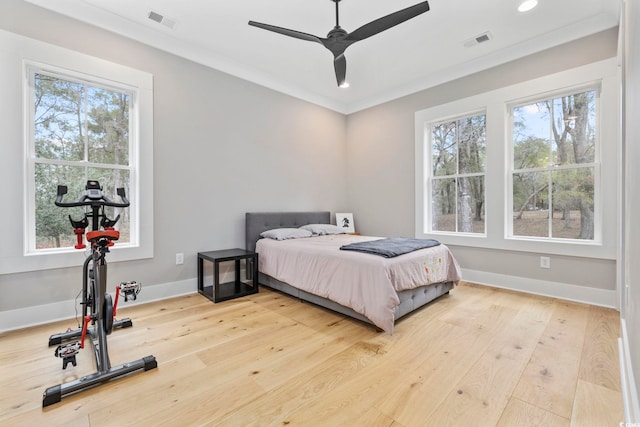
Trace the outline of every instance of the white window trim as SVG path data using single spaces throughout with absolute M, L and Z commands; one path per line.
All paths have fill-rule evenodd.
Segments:
M 53 45 L 0 30 L 0 70 L 4 76 L 0 84 L 0 92 L 7 93 L 7 97 L 0 100 L 0 113 L 6 120 L 2 127 L 7 129 L 6 152 L 0 159 L 0 178 L 11 184 L 0 189 L 0 200 L 4 201 L 4 210 L 8 228 L 0 254 L 0 274 L 6 274 L 57 268 L 80 266 L 86 254 L 84 250 L 65 250 L 28 252 L 28 239 L 25 235 L 26 227 L 31 225 L 27 186 L 32 180 L 28 174 L 34 172 L 29 165 L 28 139 L 32 130 L 28 129 L 30 104 L 28 81 L 28 64 L 36 64 L 40 67 L 50 67 L 71 76 L 80 74 L 94 76 L 101 81 L 117 82 L 116 86 L 124 85 L 137 88 L 137 102 L 138 126 L 134 125 L 130 131 L 139 143 L 138 153 L 133 153 L 131 161 L 135 171 L 131 176 L 131 186 L 128 196 L 132 199 L 131 216 L 139 218 L 137 233 L 137 244 L 117 245 L 111 250 L 110 262 L 133 260 L 153 257 L 153 78 L 151 74 Z
M 484 248 L 608 259 L 615 259 L 617 250 L 617 214 L 619 207 L 618 189 L 618 168 L 620 144 L 619 128 L 619 77 L 615 57 L 606 60 L 455 101 L 416 112 L 415 121 L 415 236 L 421 238 L 436 238 L 446 244 Z M 565 89 L 600 84 L 600 113 L 599 117 L 601 192 L 600 200 L 596 200 L 601 217 L 601 240 L 594 242 L 531 239 L 523 238 L 508 238 L 509 216 L 512 210 L 508 204 L 509 196 L 508 174 L 510 170 L 509 106 L 524 100 L 558 93 Z M 464 113 L 485 109 L 487 116 L 486 174 L 485 178 L 486 236 L 468 235 L 455 235 L 443 233 L 428 233 L 424 226 L 428 219 L 429 211 L 425 210 L 430 161 L 426 147 L 428 124 L 443 117 L 454 117 Z

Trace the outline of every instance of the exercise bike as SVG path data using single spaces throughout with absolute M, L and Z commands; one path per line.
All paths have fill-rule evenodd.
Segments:
M 86 192 L 77 202 L 62 202 L 63 197 L 68 191 L 67 186 L 58 186 L 55 204 L 60 207 L 86 207 L 85 216 L 80 220 L 69 218 L 77 238 L 76 250 L 86 248 L 83 239 L 85 230 L 91 221 L 92 231 L 86 232 L 86 238 L 90 246 L 90 254 L 83 263 L 83 283 L 81 303 L 83 307 L 82 326 L 77 329 L 53 335 L 49 337 L 49 346 L 59 345 L 55 351 L 55 356 L 63 359 L 63 370 L 70 363 L 76 367 L 76 356 L 84 345 L 85 336 L 90 339 L 94 352 L 97 371 L 75 380 L 47 388 L 43 395 L 43 407 L 59 402 L 63 397 L 83 391 L 113 379 L 139 371 L 147 371 L 157 367 L 157 360 L 151 355 L 137 360 L 112 367 L 108 356 L 107 337 L 114 328 L 124 328 L 132 326 L 132 321 L 128 318 L 114 321 L 115 313 L 111 295 L 106 291 L 107 283 L 107 267 L 106 256 L 110 248 L 119 237 L 119 232 L 113 228 L 120 218 L 110 219 L 105 215 L 105 207 L 127 208 L 130 204 L 126 197 L 124 188 L 117 188 L 117 195 L 121 198 L 121 202 L 115 202 L 104 196 L 99 181 L 88 180 L 85 188 Z M 123 293 L 125 300 L 136 298 L 141 286 L 135 282 L 125 282 L 116 287 L 116 305 L 119 293 Z

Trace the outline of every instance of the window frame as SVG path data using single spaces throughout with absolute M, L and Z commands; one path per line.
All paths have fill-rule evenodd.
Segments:
M 33 130 L 28 129 L 29 115 L 33 110 L 29 84 L 29 66 L 90 80 L 97 79 L 117 87 L 124 85 L 137 89 L 136 112 L 139 121 L 130 128 L 131 136 L 139 142 L 137 153 L 130 153 L 133 157 L 130 161 L 135 171 L 131 176 L 131 187 L 127 194 L 131 199 L 130 215 L 139 219 L 137 233 L 137 244 L 124 244 L 113 247 L 109 262 L 115 262 L 149 258 L 153 256 L 153 76 L 146 72 L 12 33 L 0 32 L 0 70 L 6 78 L 0 81 L 0 87 L 7 95 L 0 100 L 0 112 L 6 120 L 5 128 L 7 139 L 6 155 L 0 160 L 0 177 L 15 184 L 5 186 L 0 192 L 0 197 L 6 204 L 6 220 L 5 244 L 0 250 L 0 274 L 8 274 L 79 266 L 86 255 L 85 251 L 70 249 L 37 252 L 29 251 L 28 227 L 35 226 L 35 210 L 31 213 L 29 203 L 29 194 L 34 194 L 33 163 L 29 163 L 30 149 L 29 139 L 33 140 Z
M 459 154 L 456 157 L 457 162 L 456 173 L 451 175 L 441 176 L 433 175 L 433 127 L 443 123 L 455 121 L 457 126 L 457 121 L 466 118 L 483 115 L 485 116 L 485 152 L 486 150 L 486 110 L 481 109 L 476 111 L 469 111 L 450 117 L 439 118 L 431 121 L 425 124 L 425 145 L 427 145 L 425 159 L 429 172 L 429 176 L 427 180 L 426 191 L 429 196 L 426 202 L 426 212 L 433 212 L 433 187 L 434 181 L 445 179 L 454 179 L 456 182 L 456 194 L 458 190 L 458 180 L 462 178 L 482 177 L 484 182 L 485 196 L 486 198 L 486 161 L 483 166 L 485 172 L 464 173 L 460 173 L 459 168 Z M 462 235 L 474 237 L 486 237 L 486 212 L 485 214 L 484 229 L 482 233 L 466 232 L 458 231 L 457 200 L 456 196 L 456 204 L 455 231 L 437 230 L 433 229 L 433 218 L 429 221 L 425 221 L 426 231 L 427 233 L 436 235 L 440 234 L 447 235 Z M 459 153 L 458 135 L 456 131 L 456 150 Z
M 616 259 L 618 238 L 617 231 L 617 213 L 620 207 L 618 166 L 620 162 L 619 109 L 619 74 L 615 57 L 605 60 L 505 87 L 421 110 L 415 113 L 415 238 L 435 238 L 446 244 L 478 248 L 505 250 L 606 259 Z M 600 157 L 600 200 L 594 201 L 600 213 L 600 241 L 588 241 L 561 239 L 549 240 L 522 238 L 509 238 L 508 221 L 513 209 L 509 204 L 511 188 L 508 184 L 512 153 L 511 148 L 509 106 L 515 103 L 570 91 L 576 88 L 592 87 L 600 85 L 599 123 Z M 429 123 L 441 118 L 456 117 L 466 113 L 485 109 L 487 115 L 485 197 L 485 216 L 486 236 L 466 235 L 455 235 L 430 232 L 425 226 L 430 220 L 425 198 L 430 171 L 426 139 Z
M 138 190 L 135 179 L 137 170 L 137 154 L 139 150 L 139 143 L 136 130 L 138 122 L 138 106 L 139 90 L 131 85 L 108 81 L 101 78 L 63 69 L 53 66 L 29 61 L 25 61 L 26 72 L 28 80 L 27 88 L 29 103 L 25 106 L 29 109 L 25 125 L 28 130 L 26 142 L 27 146 L 27 173 L 26 194 L 27 224 L 25 228 L 25 242 L 24 247 L 25 255 L 34 255 L 52 253 L 71 252 L 75 251 L 73 246 L 54 248 L 37 249 L 36 240 L 35 167 L 39 164 L 80 167 L 99 167 L 105 169 L 119 169 L 129 172 L 129 189 L 127 196 L 132 205 L 138 204 Z M 36 144 L 33 119 L 35 115 L 33 102 L 35 89 L 35 74 L 49 76 L 58 79 L 125 93 L 129 96 L 128 163 L 124 165 L 108 165 L 91 162 L 86 159 L 80 160 L 61 160 L 41 158 L 36 157 Z M 138 228 L 140 220 L 137 216 L 137 210 L 133 210 L 129 213 L 130 225 L 130 237 L 129 242 L 117 242 L 118 248 L 139 246 L 139 237 Z M 76 200 L 80 195 L 70 194 L 66 197 L 71 201 Z M 106 195 L 117 201 L 116 195 Z M 66 216 L 62 209 L 61 215 Z
M 508 132 L 506 138 L 508 156 L 507 173 L 508 180 L 507 207 L 509 214 L 509 220 L 506 225 L 506 239 L 530 241 L 547 241 L 574 244 L 602 244 L 602 222 L 601 195 L 602 191 L 601 176 L 601 133 L 600 129 L 601 121 L 601 109 L 600 102 L 602 86 L 602 82 L 598 81 L 583 85 L 578 85 L 553 92 L 549 92 L 539 96 L 532 96 L 516 100 L 507 104 L 507 112 L 506 116 Z M 518 107 L 548 100 L 592 90 L 596 93 L 595 106 L 596 110 L 595 121 L 595 144 L 594 159 L 591 163 L 564 165 L 556 167 L 548 166 L 544 168 L 538 168 L 550 172 L 554 170 L 574 170 L 584 168 L 593 169 L 594 177 L 594 238 L 590 240 L 550 237 L 513 235 L 513 176 L 515 172 L 513 161 L 514 154 L 513 133 L 513 110 Z M 517 172 L 529 172 L 531 169 L 518 169 Z

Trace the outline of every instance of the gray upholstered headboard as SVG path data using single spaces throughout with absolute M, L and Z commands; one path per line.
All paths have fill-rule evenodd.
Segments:
M 246 250 L 255 251 L 257 240 L 261 238 L 259 234 L 269 229 L 291 227 L 297 227 L 308 224 L 330 224 L 330 211 L 314 211 L 310 212 L 247 212 L 245 226 L 246 230 L 245 239 Z

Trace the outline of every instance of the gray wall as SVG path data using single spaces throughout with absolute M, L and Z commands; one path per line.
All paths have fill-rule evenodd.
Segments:
M 195 278 L 196 273 L 196 255 L 198 251 L 244 246 L 244 212 L 259 210 L 321 210 L 342 211 L 347 209 L 346 176 L 346 119 L 343 115 L 253 84 L 17 0 L 3 0 L 0 9 L 0 28 L 151 73 L 154 77 L 154 259 L 112 264 L 109 282 L 115 284 L 125 280 L 136 280 L 146 286 L 169 283 Z M 9 310 L 74 299 L 81 285 L 81 268 L 68 268 L 0 276 L 0 311 Z M 176 252 L 184 252 L 185 265 L 175 266 Z M 24 143 L 3 140 L 0 145 Z M 21 247 L 22 242 L 3 242 Z
M 110 271 L 114 282 L 134 279 L 150 286 L 193 278 L 196 252 L 243 245 L 243 212 L 252 210 L 313 209 L 354 212 L 360 233 L 379 235 L 414 235 L 414 112 L 426 108 L 614 56 L 616 52 L 617 30 L 611 30 L 344 117 L 339 114 L 270 90 L 16 0 L 3 0 L 0 28 L 152 73 L 154 77 L 154 165 L 155 259 L 121 263 Z M 0 311 L 74 298 L 80 269 L 73 268 L 0 276 Z M 523 277 L 549 281 L 548 272 L 537 268 L 537 254 L 452 247 L 462 266 L 503 274 L 519 273 Z M 615 262 L 560 256 L 554 263 L 554 280 L 597 288 L 615 289 Z M 175 252 L 185 252 L 185 265 L 175 266 Z M 512 269 L 505 272 L 505 259 Z
M 369 235 L 414 235 L 414 113 L 418 110 L 614 56 L 616 52 L 616 30 L 612 30 L 350 115 L 342 115 L 275 92 L 16 0 L 1 0 L 0 28 L 152 73 L 155 87 L 154 174 L 155 258 L 148 260 L 121 263 L 110 271 L 114 282 L 135 279 L 149 286 L 194 278 L 197 251 L 243 246 L 243 212 L 254 210 L 317 209 L 354 212 L 359 231 Z M 78 291 L 79 267 L 0 276 L 0 311 L 73 299 Z M 624 308 L 632 357 L 635 363 L 635 382 L 640 388 L 640 331 L 640 264 L 640 230 L 632 220 L 626 230 L 629 294 Z M 544 271 L 533 267 L 537 254 L 520 253 L 452 247 L 463 267 L 545 280 Z M 613 289 L 615 284 L 615 262 L 571 257 L 554 258 L 554 276 L 560 282 Z M 627 121 L 632 124 L 640 115 L 640 27 L 634 27 L 629 38 L 627 80 Z M 640 129 L 636 126 L 627 126 L 627 159 L 632 167 L 640 158 Z M 640 195 L 631 185 L 626 192 L 628 212 L 640 212 Z M 628 183 L 640 183 L 640 168 L 629 167 Z M 185 252 L 185 265 L 174 266 L 174 253 Z M 629 2 L 629 12 L 639 22 L 640 7 Z M 20 142 L 2 140 L 0 145 Z
M 359 231 L 364 234 L 413 236 L 415 211 L 414 112 L 550 74 L 616 56 L 617 46 L 617 28 L 607 31 L 423 91 L 349 115 L 347 123 L 347 151 L 349 204 Z M 554 256 L 553 270 L 541 270 L 538 265 L 539 254 L 522 252 L 518 253 L 450 246 L 463 268 L 540 280 L 550 280 L 564 283 L 612 290 L 616 288 L 616 261 Z
M 640 181 L 640 169 L 637 165 L 640 161 L 640 128 L 637 123 L 640 116 L 640 6 L 638 2 L 627 1 L 627 27 L 625 67 L 625 79 L 626 91 L 625 100 L 626 112 L 625 116 L 626 130 L 625 134 L 627 185 L 625 192 L 626 207 L 625 260 L 626 277 L 625 282 L 628 292 L 623 300 L 623 308 L 622 312 L 627 329 L 629 349 L 635 380 L 636 390 L 640 391 L 640 262 L 640 229 L 637 225 L 640 208 L 640 191 L 637 186 Z M 638 423 L 639 419 L 629 420 Z

